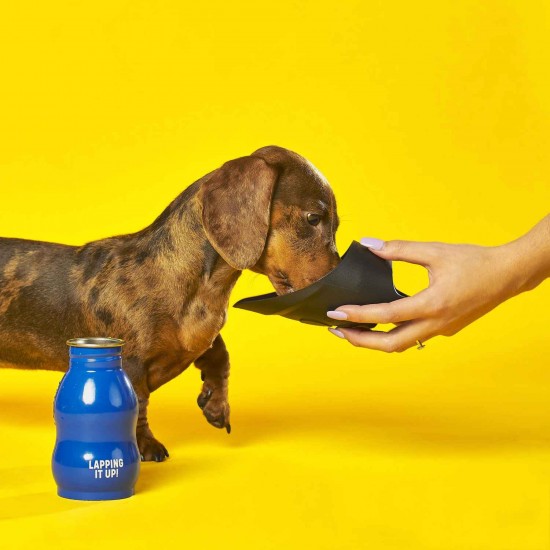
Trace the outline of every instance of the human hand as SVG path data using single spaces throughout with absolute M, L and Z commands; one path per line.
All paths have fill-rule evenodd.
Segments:
M 384 242 L 377 239 L 362 239 L 361 243 L 377 255 L 387 260 L 400 260 L 424 266 L 429 272 L 429 287 L 414 295 L 389 303 L 366 305 L 345 305 L 327 313 L 328 318 L 345 319 L 359 323 L 392 323 L 399 326 L 387 332 L 350 328 L 328 329 L 335 335 L 345 339 L 356 346 L 389 352 L 400 352 L 437 335 L 451 336 L 491 310 L 505 300 L 523 290 L 520 279 L 517 274 L 521 269 L 521 256 L 515 248 L 517 242 L 495 247 L 485 247 L 473 245 L 430 242 L 392 241 Z

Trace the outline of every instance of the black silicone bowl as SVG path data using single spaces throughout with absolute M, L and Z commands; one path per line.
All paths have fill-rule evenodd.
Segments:
M 326 312 L 340 306 L 349 304 L 360 305 L 390 302 L 407 296 L 394 288 L 391 263 L 377 256 L 357 241 L 353 241 L 336 268 L 308 287 L 283 295 L 271 293 L 243 299 L 234 304 L 234 307 L 268 315 L 278 315 L 304 323 L 323 326 L 355 327 L 372 328 L 376 324 L 359 324 L 346 321 L 333 320 L 327 317 Z

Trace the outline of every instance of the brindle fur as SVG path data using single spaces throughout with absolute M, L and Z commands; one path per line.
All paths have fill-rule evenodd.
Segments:
M 136 233 L 91 242 L 79 247 L 18 239 L 0 238 L 0 367 L 66 371 L 66 340 L 74 337 L 107 335 L 126 339 L 124 367 L 135 388 L 139 402 L 137 437 L 142 459 L 161 461 L 169 455 L 164 446 L 154 438 L 147 421 L 147 408 L 150 393 L 182 372 L 193 362 L 201 371 L 203 386 L 197 401 L 207 419 L 214 426 L 230 431 L 230 411 L 227 399 L 229 368 L 229 356 L 220 332 L 225 321 L 230 293 L 242 270 L 250 269 L 268 276 L 279 293 L 295 290 L 313 282 L 335 267 L 338 260 L 334 238 L 338 222 L 334 196 L 324 177 L 304 158 L 283 148 L 270 146 L 258 150 L 250 156 L 232 160 L 195 182 L 176 198 L 150 226 Z M 307 223 L 306 212 L 323 214 L 322 222 L 315 228 Z

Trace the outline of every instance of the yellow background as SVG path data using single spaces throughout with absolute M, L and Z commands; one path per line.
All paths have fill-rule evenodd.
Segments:
M 547 213 L 550 195 L 550 77 L 550 8 L 545 0 L 409 2 L 353 1 L 201 2 L 96 1 L 3 2 L 0 19 L 0 235 L 76 244 L 145 227 L 186 186 L 225 161 L 269 144 L 283 145 L 306 156 L 329 178 L 337 196 L 342 223 L 337 240 L 341 251 L 361 236 L 499 244 L 521 235 Z M 60 373 L 0 371 L 0 546 L 7 548 L 141 548 L 318 549 L 541 550 L 550 548 L 550 452 L 549 285 L 510 301 L 455 337 L 432 339 L 425 351 L 391 355 L 356 349 L 321 329 L 232 309 L 224 334 L 232 355 L 231 397 L 233 433 L 229 436 L 207 425 L 195 403 L 201 382 L 194 368 L 153 394 L 150 416 L 153 431 L 172 453 L 166 464 L 144 463 L 135 497 L 125 501 L 88 503 L 57 498 L 49 464 L 55 434 L 51 404 Z M 396 265 L 397 287 L 411 294 L 427 283 L 423 269 Z M 232 299 L 270 290 L 267 281 L 248 272 L 240 279 Z

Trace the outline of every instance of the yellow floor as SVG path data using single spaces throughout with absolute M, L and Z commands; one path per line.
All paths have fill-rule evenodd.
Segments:
M 0 456 L 0 528 L 4 548 L 43 547 L 45 540 L 54 548 L 145 548 L 158 547 L 327 549 L 342 548 L 470 550 L 541 550 L 549 548 L 550 505 L 550 374 L 547 363 L 549 347 L 542 336 L 526 341 L 511 324 L 504 325 L 500 335 L 489 330 L 549 294 L 545 287 L 538 295 L 523 296 L 452 339 L 432 339 L 425 350 L 390 356 L 355 349 L 327 334 L 323 346 L 308 344 L 308 336 L 322 342 L 317 328 L 294 325 L 290 321 L 259 318 L 248 312 L 232 311 L 225 333 L 234 358 L 231 393 L 233 433 L 229 436 L 207 425 L 194 402 L 201 380 L 194 369 L 153 394 L 151 426 L 172 454 L 166 464 L 144 463 L 133 499 L 110 502 L 74 502 L 57 497 L 49 463 L 55 433 L 50 406 L 60 375 L 44 372 L 2 371 L 0 378 L 2 452 Z M 241 328 L 252 320 L 265 325 L 268 352 L 259 355 L 256 341 L 248 341 Z M 548 312 L 540 318 L 548 324 Z
M 273 143 L 304 154 L 327 176 L 336 194 L 341 222 L 337 237 L 340 252 L 362 236 L 496 245 L 517 238 L 547 214 L 550 201 L 550 80 L 548 71 L 550 22 L 547 0 L 494 0 L 365 2 L 357 0 L 199 2 L 124 0 L 30 2 L 3 2 L 0 24 L 0 235 L 74 244 L 138 230 L 149 224 L 186 186 L 227 161 Z M 0 549 L 61 549 L 324 550 L 550 550 L 550 282 L 541 288 L 511 301 L 456 336 L 428 341 L 426 349 L 392 356 L 356 349 L 321 329 L 232 309 L 224 333 L 231 355 L 231 436 L 208 425 L 195 403 L 201 382 L 193 369 L 152 395 L 151 428 L 172 454 L 165 464 L 144 464 L 134 497 L 120 502 L 75 502 L 57 498 L 49 463 L 55 436 L 51 406 L 60 373 L 0 371 Z M 426 283 L 413 268 L 396 266 L 398 288 L 412 294 Z M 264 278 L 244 274 L 232 300 L 270 290 Z

